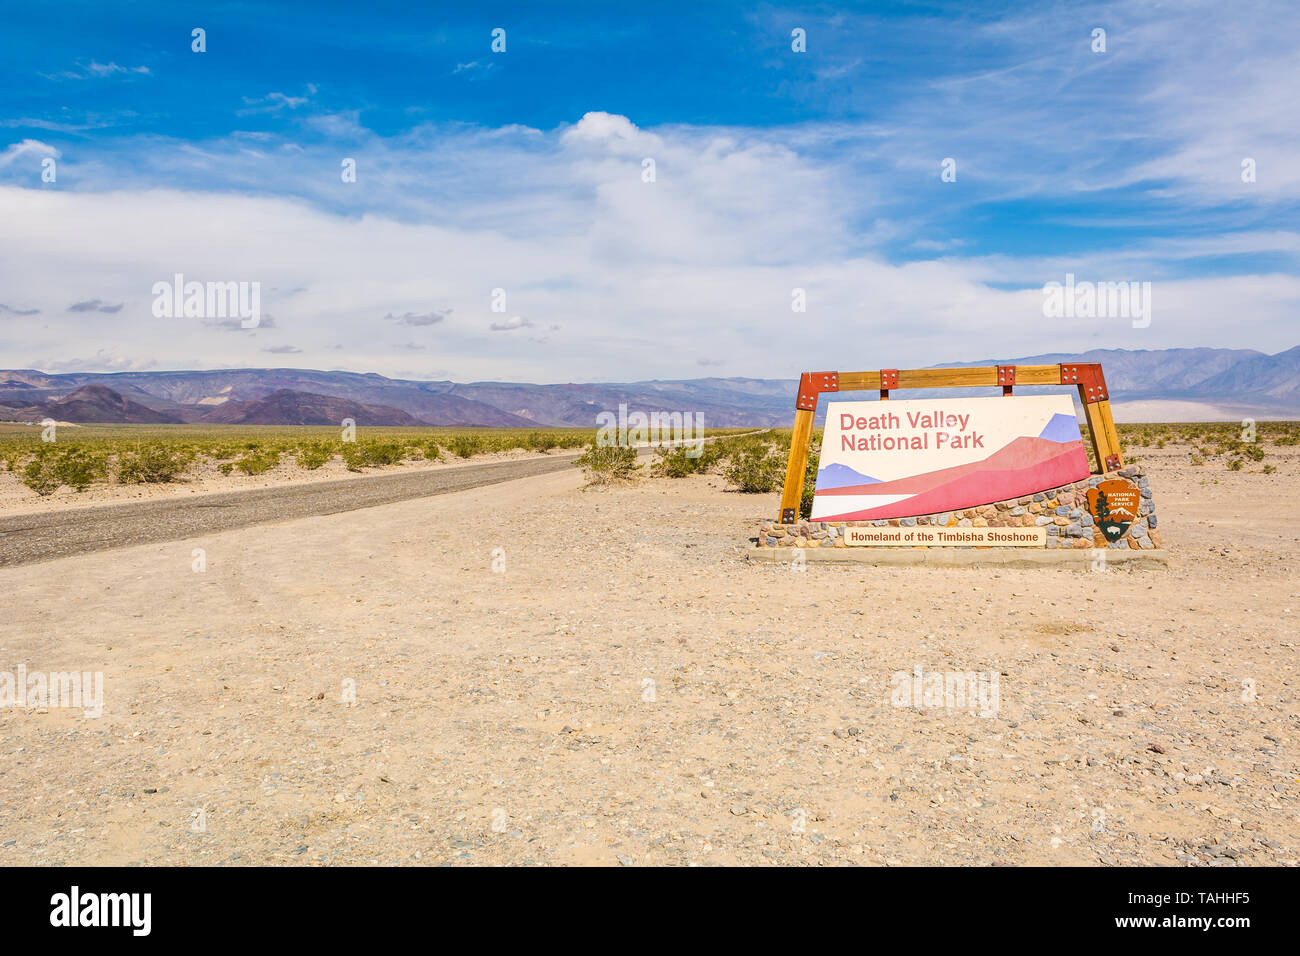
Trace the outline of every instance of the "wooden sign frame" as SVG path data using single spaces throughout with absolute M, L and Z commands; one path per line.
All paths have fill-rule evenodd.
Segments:
M 804 372 L 800 378 L 790 451 L 780 508 L 780 523 L 794 523 L 798 517 L 815 416 L 820 394 L 826 392 L 879 390 L 881 401 L 888 401 L 892 390 L 906 388 L 1001 387 L 1003 396 L 1010 396 L 1017 385 L 1076 385 L 1084 408 L 1094 453 L 1102 474 L 1123 467 L 1122 454 L 1110 407 L 1101 365 L 1096 363 L 1062 363 L 1053 365 L 989 366 L 935 369 L 885 369 L 861 372 Z

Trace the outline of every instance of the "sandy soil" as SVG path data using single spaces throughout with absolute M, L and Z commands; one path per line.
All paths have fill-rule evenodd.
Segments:
M 298 468 L 288 455 L 276 467 L 256 476 L 236 472 L 224 476 L 212 460 L 202 460 L 181 481 L 159 484 L 136 484 L 96 483 L 80 493 L 64 485 L 48 496 L 42 496 L 23 484 L 18 473 L 0 471 L 0 517 L 31 513 L 40 513 L 138 501 L 171 499 L 247 489 L 275 487 L 399 472 L 442 469 L 489 462 L 551 457 L 580 453 L 581 449 L 558 449 L 548 453 L 513 449 L 509 451 L 477 455 L 471 459 L 449 458 L 434 461 L 414 460 L 397 465 L 365 468 L 362 472 L 349 471 L 343 461 L 336 457 L 314 470 Z
M 0 863 L 405 864 L 1295 864 L 1300 858 L 1297 642 L 1300 458 L 1269 452 L 1277 475 L 1188 467 L 1184 450 L 1146 451 L 1171 569 L 1082 571 L 808 565 L 805 572 L 738 561 L 736 547 L 777 500 L 724 492 L 718 479 L 655 480 L 612 491 L 584 492 L 569 472 L 383 507 L 0 570 L 7 611 L 0 628 L 0 669 L 103 671 L 105 708 L 97 720 L 65 708 L 0 710 Z M 916 669 L 999 675 L 997 714 L 984 718 L 965 709 L 895 706 L 891 675 Z M 206 551 L 206 572 L 192 571 L 194 547 Z

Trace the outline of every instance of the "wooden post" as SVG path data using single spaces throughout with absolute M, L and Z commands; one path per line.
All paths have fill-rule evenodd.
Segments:
M 1106 461 L 1111 452 L 1105 428 L 1102 420 L 1099 403 L 1089 402 L 1084 394 L 1084 388 L 1079 386 L 1080 398 L 1083 405 L 1090 435 L 1090 439 L 1098 467 L 1098 472 L 1103 473 L 1107 470 L 1105 466 Z
M 1100 364 L 1092 363 L 1077 365 L 1061 363 L 1061 384 L 1077 384 L 1080 400 L 1084 408 L 1099 474 L 1123 467 L 1122 454 L 1108 399 L 1108 392 Z
M 780 519 L 782 523 L 793 523 L 798 520 L 815 413 L 815 409 L 807 409 L 801 408 L 796 411 L 787 469 L 781 502 L 781 512 Z
M 1115 470 L 1124 466 L 1121 448 L 1117 431 L 1108 400 L 1103 400 L 1097 403 L 1099 413 L 1107 439 L 1110 450 L 1112 460 L 1102 467 L 1102 471 Z

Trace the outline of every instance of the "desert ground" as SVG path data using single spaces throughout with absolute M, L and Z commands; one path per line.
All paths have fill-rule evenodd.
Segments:
M 1056 570 L 748 564 L 740 555 L 761 520 L 776 514 L 776 495 L 738 495 L 707 475 L 589 491 L 575 470 L 450 495 L 1 569 L 0 670 L 103 672 L 103 716 L 63 707 L 0 709 L 0 863 L 9 864 L 435 865 L 1010 864 L 1293 865 L 1300 861 L 1300 759 L 1296 657 L 1300 600 L 1300 454 L 1278 449 L 1275 474 L 1191 465 L 1185 449 L 1143 449 L 1171 562 L 1167 569 Z M 895 673 L 996 674 L 996 708 L 898 706 Z

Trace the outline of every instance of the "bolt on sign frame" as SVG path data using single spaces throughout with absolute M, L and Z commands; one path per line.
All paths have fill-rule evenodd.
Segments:
M 820 394 L 824 392 L 879 390 L 881 401 L 889 400 L 891 390 L 903 388 L 925 388 L 1001 386 L 1003 396 L 1011 396 L 1016 385 L 1076 385 L 1085 411 L 1092 445 L 1102 473 L 1122 467 L 1123 461 L 1101 365 L 1095 363 L 991 366 L 957 368 L 907 370 L 889 369 L 861 372 L 804 372 L 800 378 L 791 446 L 780 507 L 780 522 L 796 522 L 801 501 L 814 420 Z

